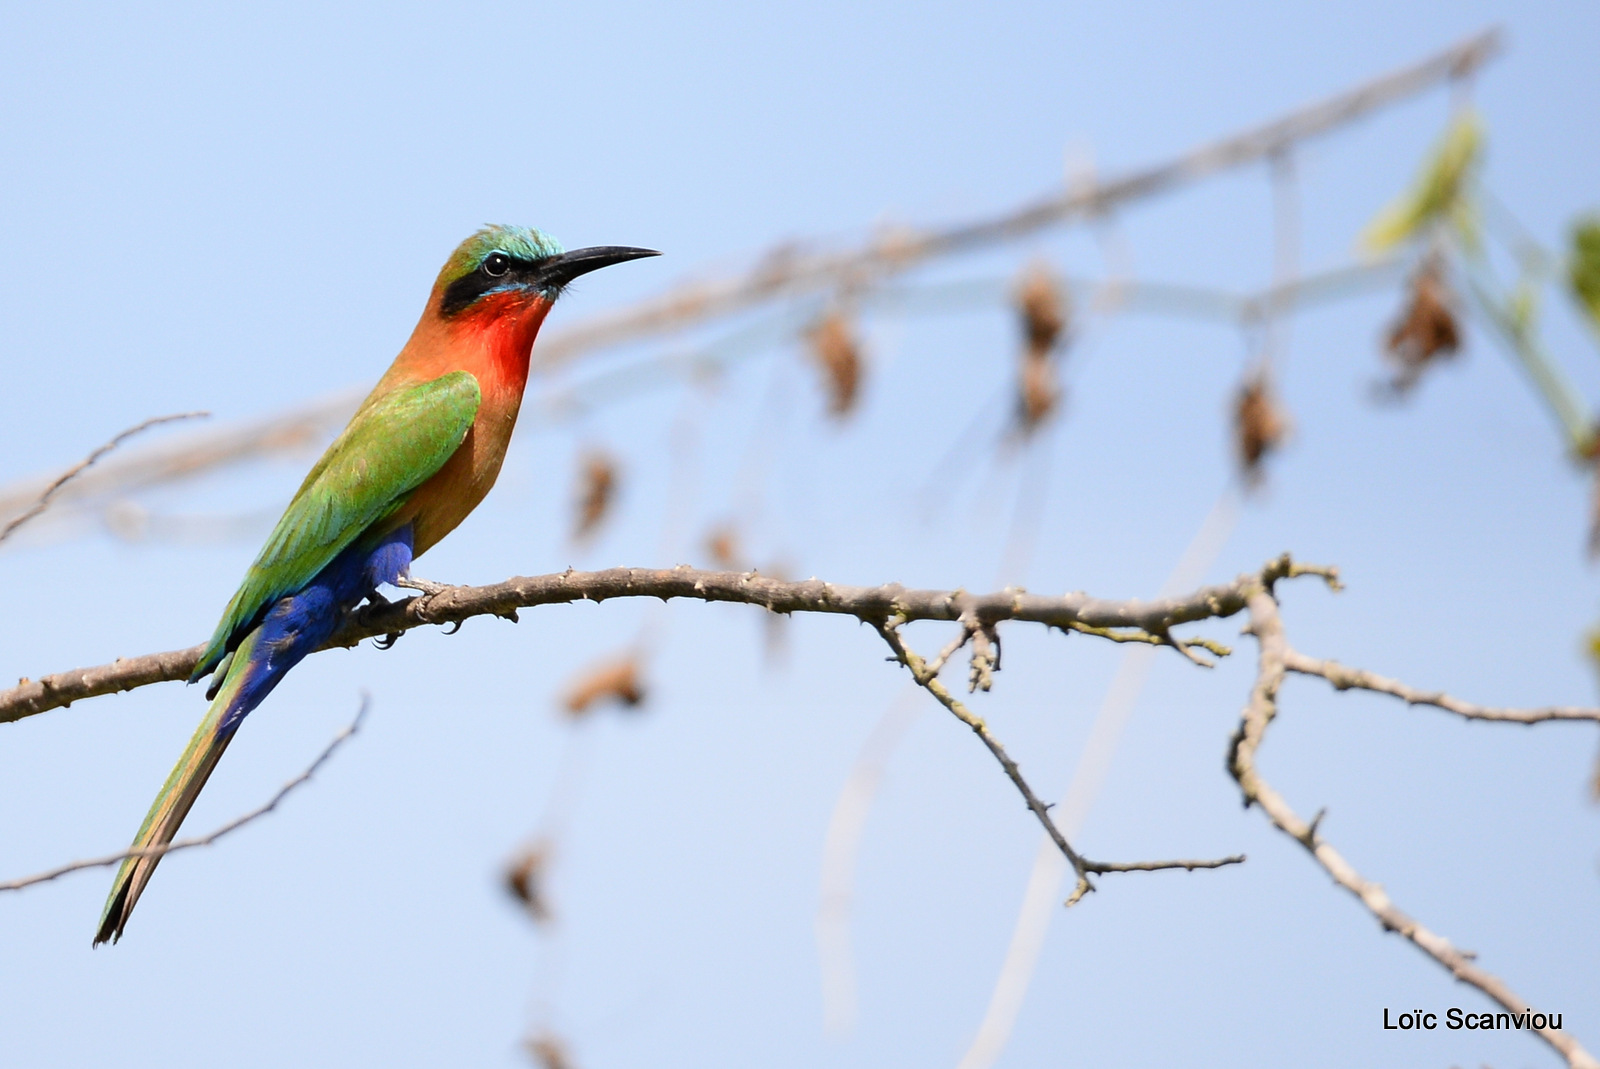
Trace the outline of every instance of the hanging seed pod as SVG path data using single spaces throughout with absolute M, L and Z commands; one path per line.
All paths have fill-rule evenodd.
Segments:
M 568 688 L 562 702 L 564 709 L 571 719 L 581 719 L 597 705 L 606 702 L 615 702 L 625 707 L 636 707 L 644 701 L 645 693 L 640 678 L 640 667 L 636 655 L 629 655 L 623 658 L 591 666 L 578 676 Z
M 615 496 L 618 473 L 616 462 L 606 453 L 595 449 L 585 454 L 580 461 L 576 499 L 576 515 L 573 538 L 580 543 L 592 537 L 608 515 Z
M 1263 464 L 1266 456 L 1277 449 L 1287 432 L 1287 421 L 1263 371 L 1256 371 L 1247 378 L 1237 394 L 1234 409 L 1234 434 L 1237 453 L 1247 487 L 1258 485 L 1263 477 Z
M 507 890 L 522 903 L 534 921 L 541 924 L 550 920 L 552 916 L 548 901 L 543 891 L 544 875 L 549 859 L 548 843 L 541 841 L 529 846 L 511 860 L 507 867 L 505 878 Z
M 524 1047 L 530 1059 L 541 1069 L 574 1069 L 574 1064 L 564 1042 L 553 1033 L 546 1030 L 525 1040 Z
M 823 384 L 827 395 L 829 413 L 836 418 L 843 418 L 853 410 L 857 402 L 862 370 L 861 352 L 850 323 L 841 312 L 831 311 L 809 332 L 808 339 L 812 356 L 823 374 Z
M 1045 354 L 1053 349 L 1069 325 L 1070 310 L 1069 299 L 1056 276 L 1044 262 L 1036 262 L 1026 270 L 1016 291 L 1016 306 L 1021 318 L 1024 338 L 1028 353 Z
M 705 547 L 712 562 L 719 568 L 730 571 L 742 569 L 737 532 L 731 523 L 724 523 L 711 530 L 706 538 Z
M 1018 406 L 1018 416 L 1024 434 L 1032 432 L 1055 410 L 1060 401 L 1062 393 L 1054 363 L 1047 355 L 1040 357 L 1029 353 L 1024 356 L 1021 367 Z
M 1016 291 L 1015 304 L 1019 317 L 1024 342 L 1019 372 L 1018 419 L 1024 434 L 1033 431 L 1057 409 L 1063 393 L 1059 380 L 1056 349 L 1070 325 L 1070 305 L 1068 295 L 1045 263 L 1037 262 L 1025 270 Z
M 1429 256 L 1423 262 L 1411 281 L 1408 305 L 1391 328 L 1386 340 L 1386 355 L 1396 372 L 1389 386 L 1398 394 L 1409 391 L 1431 363 L 1456 353 L 1460 345 L 1460 332 L 1454 308 L 1454 297 L 1445 279 L 1442 261 L 1436 256 Z

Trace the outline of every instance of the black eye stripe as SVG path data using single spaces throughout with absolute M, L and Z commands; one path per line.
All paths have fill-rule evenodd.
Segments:
M 451 316 L 465 310 L 486 293 L 502 287 L 507 283 L 529 278 L 537 273 L 541 261 L 524 259 L 496 251 L 487 256 L 479 267 L 451 283 L 446 289 L 441 301 L 440 310 L 442 315 Z M 490 261 L 496 256 L 504 257 L 505 268 L 497 275 L 490 273 Z

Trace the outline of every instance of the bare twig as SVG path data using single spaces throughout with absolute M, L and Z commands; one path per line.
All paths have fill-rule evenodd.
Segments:
M 1331 570 L 1294 562 L 1287 554 L 1229 583 L 1205 587 L 1181 597 L 1122 601 L 1101 599 L 1078 593 L 1050 597 L 1012 589 L 981 595 L 955 591 L 909 589 L 893 583 L 874 587 L 845 586 L 817 580 L 787 581 L 754 573 L 702 571 L 683 566 L 671 569 L 617 568 L 592 572 L 569 571 L 533 577 L 517 577 L 494 585 L 450 587 L 439 593 L 402 600 L 354 613 L 326 647 L 350 647 L 365 639 L 403 632 L 427 624 L 457 624 L 476 616 L 490 615 L 513 619 L 518 608 L 626 597 L 680 598 L 759 605 L 775 613 L 811 612 L 852 616 L 869 623 L 886 619 L 959 621 L 967 617 L 985 626 L 1004 620 L 1028 621 L 1066 630 L 1129 629 L 1164 635 L 1179 625 L 1232 615 L 1243 610 L 1247 588 L 1301 574 L 1331 574 Z M 121 659 L 109 664 L 57 673 L 0 692 L 0 723 L 14 721 L 91 697 L 188 677 L 199 659 L 198 647 Z
M 1600 722 L 1600 708 L 1557 706 L 1521 709 L 1483 706 L 1457 699 L 1438 691 L 1420 691 L 1401 682 L 1364 670 L 1349 667 L 1334 661 L 1312 658 L 1286 647 L 1284 658 L 1285 667 L 1288 671 L 1321 677 L 1338 690 L 1362 689 L 1393 696 L 1413 705 L 1428 705 L 1442 709 L 1467 719 L 1499 722 L 1531 724 L 1553 721 L 1581 721 Z
M 1073 867 L 1078 877 L 1078 888 L 1073 894 L 1074 900 L 1092 888 L 1087 879 L 1087 863 L 1071 846 L 1049 816 L 1048 806 L 1040 800 L 1022 776 L 1018 767 L 981 719 L 973 714 L 941 684 L 924 660 L 905 643 L 898 629 L 898 622 L 879 623 L 875 621 L 874 625 L 894 653 L 896 658 L 911 674 L 913 679 L 974 732 L 995 757 L 1057 848 Z
M 1088 878 L 1092 874 L 1173 869 L 1211 869 L 1241 863 L 1245 860 L 1243 854 L 1210 861 L 1165 861 L 1114 863 L 1090 861 L 1076 852 L 1049 814 L 1050 807 L 1039 799 L 1022 775 L 1018 766 L 981 718 L 977 717 L 940 682 L 929 664 L 907 645 L 898 629 L 903 620 L 892 618 L 886 621 L 870 621 L 894 653 L 896 660 L 910 672 L 914 681 L 930 693 L 958 719 L 975 733 L 999 763 L 1051 840 L 1072 867 L 1076 876 L 1076 884 L 1064 905 L 1071 906 L 1095 888 Z
M 749 271 L 725 279 L 688 285 L 573 328 L 543 343 L 535 357 L 543 367 L 556 366 L 590 350 L 678 329 L 770 301 L 830 291 L 845 283 L 854 286 L 899 273 L 928 260 L 1018 239 L 1069 220 L 1097 217 L 1122 204 L 1152 196 L 1208 175 L 1278 155 L 1293 144 L 1326 132 L 1446 80 L 1468 75 L 1497 53 L 1501 44 L 1498 30 L 1488 30 L 1423 61 L 1248 130 L 1189 150 L 1169 161 L 1104 182 L 1084 183 L 993 217 L 927 230 L 897 229 L 852 251 L 810 253 L 793 244 L 773 249 Z
M 1192 149 L 1168 161 L 1108 181 L 1084 183 L 993 217 L 924 230 L 897 230 L 850 250 L 807 253 L 808 243 L 782 244 L 757 257 L 751 269 L 722 279 L 679 285 L 656 297 L 584 321 L 542 339 L 535 354 L 542 368 L 562 365 L 588 353 L 638 339 L 662 336 L 772 302 L 817 295 L 848 286 L 859 296 L 871 296 L 863 287 L 935 259 L 1020 239 L 1070 220 L 1099 218 L 1112 208 L 1173 189 L 1187 182 L 1264 159 L 1278 158 L 1297 142 L 1323 134 L 1447 80 L 1467 77 L 1501 49 L 1499 30 L 1487 30 L 1429 58 L 1258 126 Z M 138 457 L 77 488 L 82 497 L 179 478 L 252 457 L 301 448 L 338 426 L 352 411 L 364 390 L 323 399 L 249 426 L 223 430 L 170 451 Z M 1195 310 L 1248 319 L 1261 318 L 1305 297 L 1344 288 L 1346 274 L 1370 278 L 1370 270 L 1359 267 L 1338 273 L 1323 287 L 1309 277 L 1246 299 L 1170 287 L 1139 286 L 1138 291 L 1177 308 L 1198 301 Z M 0 488 L 0 517 L 26 506 L 40 490 L 37 482 Z M 1008 278 L 985 300 L 1004 300 L 1012 287 Z
M 131 858 L 160 857 L 176 851 L 212 844 L 219 839 L 273 811 L 288 794 L 311 779 L 339 746 L 358 731 L 369 708 L 370 696 L 363 694 L 361 704 L 353 720 L 332 739 L 318 756 L 298 775 L 283 785 L 265 804 L 230 821 L 204 836 L 173 841 L 162 845 L 133 850 L 91 859 L 76 861 L 34 875 L 0 883 L 0 892 L 11 891 L 54 880 L 64 875 L 81 870 L 111 866 Z
M 962 620 L 960 630 L 957 636 L 948 643 L 932 661 L 928 663 L 928 670 L 933 676 L 937 676 L 951 657 L 961 650 L 974 636 L 977 630 L 976 624 L 968 620 Z
M 1190 872 L 1199 869 L 1214 869 L 1242 863 L 1246 860 L 1246 855 L 1231 855 L 1220 859 L 1202 860 L 1180 860 L 1116 863 L 1086 862 L 1085 867 L 1090 873 L 1097 874 L 1143 871 L 1155 871 L 1180 868 Z
M 1375 916 L 1385 931 L 1397 932 L 1461 981 L 1474 987 L 1513 1014 L 1523 1014 L 1530 1004 L 1497 977 L 1476 965 L 1470 957 L 1396 907 L 1380 885 L 1365 879 L 1319 834 L 1317 821 L 1307 824 L 1259 774 L 1256 757 L 1268 727 L 1277 714 L 1277 696 L 1289 667 L 1289 648 L 1270 581 L 1248 594 L 1249 632 L 1256 638 L 1259 649 L 1258 673 L 1230 746 L 1227 766 L 1240 788 L 1247 806 L 1258 805 L 1276 828 L 1302 845 L 1339 885 L 1351 893 Z M 1600 1064 L 1569 1034 L 1555 1028 L 1532 1029 L 1575 1069 L 1600 1069 Z
M 0 542 L 4 542 L 20 527 L 44 512 L 61 489 L 128 439 L 156 426 L 173 422 L 210 416 L 208 412 L 194 411 L 151 418 L 121 432 L 49 483 L 30 506 L 0 527 Z
M 1022 1007 L 1055 912 L 1067 866 L 1046 836 L 1040 839 L 1008 945 L 982 1019 L 956 1069 L 990 1069 L 1004 1052 Z M 1153 647 L 1132 647 L 1122 654 L 1119 667 L 1094 718 L 1067 785 L 1052 816 L 1069 837 L 1078 833 L 1106 780 L 1120 736 L 1137 703 L 1141 689 L 1156 658 Z M 1233 532 L 1238 516 L 1239 497 L 1231 483 L 1220 495 L 1161 587 L 1161 595 L 1179 593 L 1199 583 L 1216 561 Z

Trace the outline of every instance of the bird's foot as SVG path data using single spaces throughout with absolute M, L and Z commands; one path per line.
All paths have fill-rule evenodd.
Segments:
M 453 585 L 434 582 L 405 574 L 396 578 L 392 584 L 398 587 L 419 591 L 422 596 L 414 607 L 417 618 L 427 623 L 436 623 L 429 612 L 429 604 L 434 597 L 454 589 Z
M 416 590 L 427 596 L 437 595 L 452 589 L 451 584 L 443 584 L 407 575 L 402 575 L 394 580 L 393 586 L 402 588 Z
M 348 619 L 359 625 L 367 625 L 374 614 L 388 608 L 395 603 L 375 590 L 368 594 L 365 603 L 358 608 L 349 610 L 347 614 Z M 391 648 L 404 632 L 395 631 L 387 633 L 374 639 L 374 643 L 377 648 L 385 650 Z

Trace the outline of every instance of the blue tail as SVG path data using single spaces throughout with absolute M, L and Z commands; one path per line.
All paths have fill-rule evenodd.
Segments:
M 408 571 L 411 558 L 411 532 L 408 526 L 372 546 L 347 550 L 299 592 L 279 600 L 223 663 L 223 675 L 207 713 L 154 802 L 132 844 L 131 852 L 170 844 L 244 717 L 259 705 L 293 666 L 333 636 L 348 609 Z M 101 917 L 94 944 L 118 940 L 137 901 L 163 855 L 129 857 L 121 865 Z

